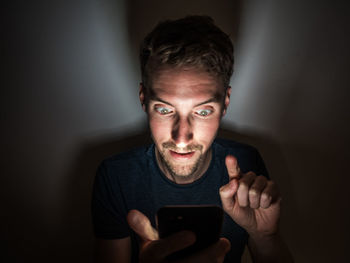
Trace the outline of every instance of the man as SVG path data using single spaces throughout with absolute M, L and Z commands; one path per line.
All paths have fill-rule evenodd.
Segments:
M 215 26 L 211 18 L 200 16 L 191 16 L 182 19 L 160 23 L 145 39 L 142 45 L 140 53 L 142 77 L 139 96 L 142 107 L 147 114 L 151 133 L 154 144 L 112 157 L 104 161 L 99 168 L 95 181 L 92 207 L 95 232 L 97 239 L 97 258 L 99 262 L 165 262 L 167 256 L 194 243 L 196 238 L 194 234 L 188 231 L 180 232 L 164 239 L 159 239 L 155 226 L 155 215 L 158 209 L 165 205 L 183 205 L 213 204 L 223 207 L 225 214 L 222 237 L 217 243 L 178 262 L 239 262 L 246 243 L 255 262 L 288 262 L 292 260 L 287 248 L 283 243 L 278 232 L 278 223 L 281 199 L 274 183 L 268 179 L 267 172 L 258 152 L 252 147 L 231 141 L 215 139 L 221 119 L 225 114 L 230 101 L 231 88 L 229 82 L 233 69 L 233 46 L 228 36 Z

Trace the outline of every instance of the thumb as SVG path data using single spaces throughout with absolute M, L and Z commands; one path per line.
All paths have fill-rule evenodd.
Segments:
M 150 241 L 157 240 L 159 239 L 157 230 L 154 229 L 151 225 L 151 224 L 149 220 L 144 214 L 137 210 L 130 210 L 127 216 L 127 220 L 129 225 L 140 237 L 143 241 Z
M 231 214 L 235 204 L 235 199 L 236 199 L 235 195 L 238 189 L 238 180 L 236 179 L 232 179 L 229 183 L 221 187 L 219 191 L 220 196 L 223 208 L 224 209 L 226 213 Z

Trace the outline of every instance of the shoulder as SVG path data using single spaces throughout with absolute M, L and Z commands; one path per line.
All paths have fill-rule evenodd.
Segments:
M 152 158 L 153 150 L 153 145 L 144 146 L 132 149 L 126 152 L 120 153 L 114 155 L 109 157 L 102 161 L 98 168 L 97 172 L 97 176 L 107 177 L 111 180 L 118 178 L 120 179 L 125 178 L 129 178 L 130 173 L 135 175 L 140 174 L 145 171 L 147 166 L 148 166 L 149 162 Z
M 223 152 L 226 154 L 233 154 L 235 153 L 240 155 L 243 154 L 255 154 L 258 152 L 256 148 L 250 145 L 231 140 L 220 138 L 216 138 L 214 142 L 215 147 L 216 147 L 219 152 Z
M 254 147 L 250 145 L 231 140 L 224 139 L 220 138 L 216 138 L 214 142 L 215 151 L 218 156 L 223 159 L 228 155 L 232 155 L 236 157 L 238 161 L 240 167 L 242 171 L 253 171 L 259 174 L 263 174 L 267 176 L 269 175 L 266 169 L 263 161 L 258 150 Z
M 131 149 L 128 151 L 116 154 L 109 157 L 102 161 L 102 165 L 103 164 L 109 167 L 113 167 L 122 166 L 126 165 L 130 163 L 135 163 L 136 160 L 138 164 L 140 161 L 141 163 L 149 157 L 151 157 L 151 149 L 154 145 L 147 145 L 149 146 L 144 146 Z

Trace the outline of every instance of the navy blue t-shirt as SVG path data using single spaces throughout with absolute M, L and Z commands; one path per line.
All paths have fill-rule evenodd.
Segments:
M 202 177 L 190 184 L 180 185 L 169 180 L 160 170 L 156 161 L 154 144 L 110 157 L 102 162 L 98 169 L 94 184 L 92 204 L 92 212 L 95 235 L 99 238 L 108 239 L 118 239 L 130 236 L 132 241 L 132 262 L 138 262 L 138 247 L 137 236 L 129 227 L 126 220 L 127 213 L 132 209 L 137 209 L 147 216 L 155 228 L 155 216 L 158 209 L 166 205 L 199 205 L 204 204 L 222 206 L 219 194 L 219 188 L 228 183 L 229 179 L 225 163 L 225 157 L 229 154 L 234 155 L 237 159 L 242 172 L 252 171 L 259 175 L 268 176 L 264 163 L 257 150 L 250 146 L 232 141 L 217 138 L 212 145 L 212 159 L 208 169 Z M 240 262 L 243 251 L 248 239 L 248 233 L 238 225 L 225 213 L 222 235 L 231 241 L 231 251 L 226 255 L 225 262 Z

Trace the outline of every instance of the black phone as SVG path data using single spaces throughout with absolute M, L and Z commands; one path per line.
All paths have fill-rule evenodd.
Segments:
M 192 245 L 171 255 L 169 259 L 178 259 L 205 248 L 218 241 L 221 233 L 223 221 L 223 211 L 220 207 L 212 205 L 198 205 L 194 206 L 166 206 L 159 209 L 157 213 L 157 218 L 156 218 L 159 237 L 162 238 L 166 237 L 174 233 L 184 230 L 188 230 L 194 232 L 196 236 L 196 242 Z

